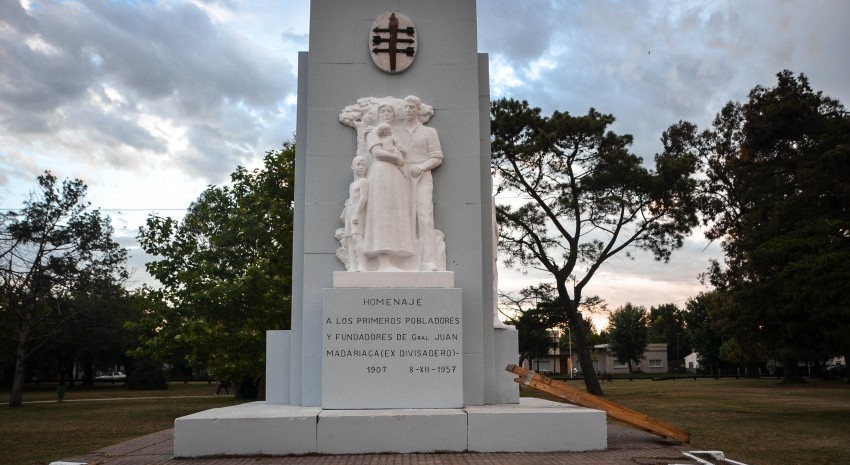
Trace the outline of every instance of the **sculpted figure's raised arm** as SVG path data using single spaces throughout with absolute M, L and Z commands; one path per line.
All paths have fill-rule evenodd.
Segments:
M 442 164 L 443 156 L 437 131 L 425 125 L 433 115 L 433 109 L 414 96 L 408 96 L 404 100 L 392 97 L 359 99 L 356 103 L 345 108 L 339 116 L 339 121 L 357 131 L 357 146 L 354 151 L 355 161 L 352 166 L 356 180 L 349 187 L 349 197 L 341 218 L 345 225 L 345 236 L 340 241 L 341 249 L 347 249 L 347 271 L 445 271 L 445 237 L 434 227 L 433 182 L 431 171 Z

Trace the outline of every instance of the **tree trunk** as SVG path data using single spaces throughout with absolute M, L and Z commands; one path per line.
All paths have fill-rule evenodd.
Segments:
M 850 370 L 847 369 L 850 368 L 850 353 L 846 353 L 844 354 L 844 358 L 845 374 L 847 379 L 847 383 L 850 384 Z
M 579 363 L 587 391 L 592 394 L 600 396 L 604 395 L 600 384 L 597 377 L 584 331 L 582 330 L 583 326 L 582 316 L 578 310 L 578 295 L 575 300 L 569 299 L 565 291 L 561 293 L 563 283 L 558 283 L 559 293 L 564 304 L 564 309 L 567 315 L 570 327 L 575 329 L 571 333 L 575 340 L 574 352 L 578 354 Z
M 266 401 L 266 386 L 265 377 L 261 377 L 259 381 L 258 386 L 257 401 Z
M 74 357 L 72 356 L 71 358 L 65 361 L 65 371 L 67 376 L 69 380 L 69 387 L 72 388 L 75 386 L 76 379 L 75 378 L 75 369 L 74 371 L 75 366 Z
M 94 369 L 93 360 L 91 356 L 85 356 L 83 363 L 83 376 L 82 385 L 87 386 L 94 385 Z
M 71 377 L 68 370 L 68 365 L 64 356 L 65 355 L 58 355 L 57 359 L 59 378 L 60 385 L 64 386 L 71 381 Z M 72 382 L 70 387 L 74 387 Z
M 575 342 L 574 353 L 578 353 L 578 359 L 587 391 L 592 394 L 600 396 L 604 395 L 600 384 L 597 377 L 584 331 L 582 315 L 578 310 L 578 306 L 581 300 L 580 292 L 578 289 L 572 299 L 566 289 L 566 280 L 559 276 L 556 276 L 556 286 L 563 310 L 567 316 L 569 325 L 573 329 L 571 332 Z
M 582 331 L 576 331 L 576 346 L 573 351 L 578 353 L 579 364 L 582 372 L 586 388 L 589 393 L 600 396 L 604 395 L 598 380 L 591 356 Z
M 22 404 L 22 397 L 28 346 L 31 333 L 31 329 L 28 322 L 24 320 L 20 327 L 18 346 L 16 352 L 15 371 L 14 371 L 9 404 L 10 407 L 20 407 Z
M 799 383 L 803 382 L 802 376 L 800 372 L 796 358 L 792 357 L 784 357 L 782 361 L 783 363 L 783 382 L 791 384 Z

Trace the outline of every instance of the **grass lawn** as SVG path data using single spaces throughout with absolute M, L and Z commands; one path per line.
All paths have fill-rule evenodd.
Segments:
M 695 450 L 723 450 L 729 458 L 753 465 L 823 465 L 850 464 L 850 386 L 847 382 L 811 380 L 801 385 L 785 385 L 775 379 L 702 378 L 653 381 L 649 379 L 621 380 L 603 384 L 603 389 L 608 399 L 691 432 L 691 448 Z M 583 388 L 582 381 L 567 381 L 574 387 Z
M 682 379 L 663 381 L 644 379 L 631 381 L 618 379 L 603 385 L 607 398 L 689 431 L 692 437 L 691 448 L 723 450 L 730 458 L 752 465 L 819 465 L 850 464 L 850 386 L 845 382 L 812 380 L 802 385 L 783 385 L 775 379 Z M 171 427 L 174 418 L 210 408 L 237 404 L 231 396 L 212 397 L 216 385 L 204 382 L 180 383 L 170 383 L 167 391 L 127 391 L 121 385 L 101 384 L 92 387 L 69 389 L 64 402 L 56 402 L 55 385 L 27 386 L 23 408 L 12 409 L 0 404 L 0 464 L 44 464 Z M 8 403 L 8 391 L 0 391 L 0 401 Z M 567 381 L 575 387 L 583 387 L 582 381 Z
M 172 427 L 175 418 L 202 410 L 236 404 L 232 396 L 213 396 L 216 385 L 203 382 L 169 383 L 169 389 L 162 391 L 128 391 L 120 384 L 100 384 L 90 387 L 78 387 L 67 390 L 64 403 L 56 402 L 56 384 L 43 383 L 39 386 L 27 385 L 24 394 L 24 406 L 20 408 L 8 408 L 8 390 L 0 390 L 0 452 L 0 464 L 16 464 L 25 465 L 46 464 L 63 458 L 85 453 L 112 444 Z M 89 402 L 82 399 L 98 399 Z

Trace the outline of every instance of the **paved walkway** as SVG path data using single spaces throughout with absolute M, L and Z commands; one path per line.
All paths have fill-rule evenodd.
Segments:
M 283 457 L 225 457 L 190 459 L 173 459 L 173 428 L 100 449 L 85 455 L 63 459 L 64 462 L 83 463 L 90 465 L 616 465 L 651 465 L 694 464 L 698 463 L 681 454 L 689 448 L 676 442 L 668 441 L 638 430 L 615 424 L 608 424 L 608 449 L 604 451 L 572 453 L 470 453 L 414 454 L 315 455 Z

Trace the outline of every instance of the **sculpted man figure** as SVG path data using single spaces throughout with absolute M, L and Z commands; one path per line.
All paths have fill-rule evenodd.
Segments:
M 416 236 L 418 240 L 421 252 L 420 271 L 438 271 L 437 260 L 435 253 L 435 245 L 433 207 L 433 180 L 431 171 L 443 163 L 443 155 L 436 129 L 422 125 L 422 119 L 430 119 L 434 110 L 427 106 L 427 114 L 423 114 L 423 107 L 420 99 L 415 96 L 409 96 L 404 99 L 404 121 L 399 125 L 398 138 L 406 149 L 405 164 L 411 179 L 411 193 Z

